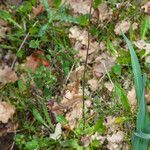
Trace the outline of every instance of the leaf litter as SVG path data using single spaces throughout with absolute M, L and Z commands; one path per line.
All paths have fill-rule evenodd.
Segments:
M 74 70 L 70 72 L 69 78 L 67 81 L 65 91 L 64 89 L 62 99 L 59 103 L 55 102 L 51 109 L 56 115 L 63 114 L 68 122 L 69 127 L 72 131 L 74 129 L 78 126 L 78 122 L 82 117 L 82 106 L 83 98 L 82 87 L 81 85 L 84 68 L 81 64 L 85 61 L 88 44 L 88 32 L 86 28 L 81 28 L 75 25 L 70 28 L 69 37 L 74 48 L 78 53 L 77 57 L 81 58 L 79 67 Z M 90 70 L 87 70 L 91 73 L 88 77 L 87 82 L 89 86 L 91 91 L 94 92 L 102 86 L 103 86 L 111 93 L 113 92 L 113 84 L 109 81 L 105 81 L 104 86 L 98 80 L 110 72 L 112 67 L 116 64 L 116 56 L 109 55 L 106 51 L 107 49 L 106 44 L 107 41 L 98 42 L 95 38 L 90 35 L 90 39 L 89 58 L 88 63 Z M 125 135 L 125 134 L 121 129 L 121 125 L 115 122 L 116 117 L 112 116 L 106 116 L 104 123 L 107 129 L 107 133 L 103 135 L 98 134 L 97 132 L 90 136 L 83 136 L 80 141 L 83 143 L 84 147 L 88 147 L 93 139 L 97 139 L 102 145 L 107 140 L 107 149 L 114 150 L 121 149 Z M 97 15 L 96 10 L 92 9 L 92 20 L 94 23 L 97 18 L 100 22 L 99 26 L 103 26 L 105 23 L 105 21 L 111 21 L 113 14 L 113 10 L 109 8 L 108 4 L 102 2 L 97 9 L 99 13 Z M 42 55 L 46 55 L 40 50 L 38 50 L 26 58 L 26 66 L 31 69 L 35 70 L 41 65 L 49 67 L 50 65 L 49 61 L 40 57 Z M 72 9 L 75 14 L 75 16 L 81 14 L 88 14 L 90 7 L 90 1 L 76 0 L 67 0 L 67 8 Z M 132 25 L 129 20 L 125 19 L 115 24 L 114 31 L 116 35 L 121 35 L 123 31 L 125 33 L 129 32 L 131 25 L 134 31 L 138 28 L 138 24 L 135 21 Z M 5 83 L 13 83 L 17 81 L 18 77 L 15 71 L 11 70 L 8 66 L 0 70 L 0 82 Z M 53 140 L 59 139 L 63 132 L 61 123 L 57 123 L 55 129 L 54 133 L 51 133 L 50 136 Z M 128 98 L 132 109 L 135 109 L 136 105 L 135 101 L 136 99 L 135 94 L 135 90 L 132 88 L 128 93 Z M 7 123 L 10 118 L 12 117 L 16 110 L 11 106 L 4 104 L 10 109 L 10 113 L 6 112 L 6 117 L 1 119 L 3 123 Z M 134 43 L 136 47 L 140 49 L 145 49 L 148 53 L 149 49 L 149 46 L 147 42 L 141 40 Z M 37 7 L 33 7 L 32 11 L 35 18 L 39 15 L 44 11 L 42 4 L 40 3 Z M 7 31 L 8 31 L 8 27 L 2 27 L 0 31 L 0 41 L 4 39 Z M 86 112 L 90 108 L 92 104 L 91 100 L 86 100 Z M 149 13 L 149 4 L 146 4 L 143 8 L 145 9 L 145 13 Z M 88 94 L 89 90 L 86 89 Z M 8 76 L 9 73 L 12 76 Z

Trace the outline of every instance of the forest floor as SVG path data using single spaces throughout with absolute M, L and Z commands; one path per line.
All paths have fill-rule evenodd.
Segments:
M 112 150 L 130 150 L 132 146 L 131 139 L 136 127 L 137 105 L 136 94 L 133 79 L 133 73 L 131 63 L 131 58 L 128 47 L 122 35 L 124 33 L 132 43 L 139 60 L 142 71 L 146 73 L 148 77 L 145 95 L 148 108 L 150 103 L 150 28 L 150 2 L 143 2 L 132 0 L 110 0 L 108 1 L 102 0 L 30 0 L 26 1 L 20 0 L 0 0 L 0 96 L 0 150 L 13 150 L 17 149 L 30 150 L 49 150 L 53 149 L 60 150 L 84 150 L 82 149 L 91 150 L 105 149 Z

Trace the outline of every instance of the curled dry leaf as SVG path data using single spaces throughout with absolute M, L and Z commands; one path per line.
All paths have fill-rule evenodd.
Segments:
M 146 50 L 146 54 L 149 54 L 150 52 L 150 43 L 148 43 L 143 40 L 139 40 L 135 42 L 134 41 L 134 45 L 141 50 L 143 49 Z
M 16 75 L 15 71 L 13 71 L 10 67 L 6 66 L 5 67 L 4 69 L 0 69 L 0 82 L 2 82 L 4 84 L 9 83 L 13 83 L 17 81 L 18 80 L 17 73 Z
M 92 91 L 96 91 L 98 88 L 98 80 L 93 78 L 93 79 L 88 80 L 88 84 L 89 84 Z
M 45 9 L 44 8 L 41 2 L 40 3 L 40 4 L 36 6 L 38 7 L 33 7 L 32 9 L 34 16 L 34 18 L 40 14 L 40 13 L 44 12 Z
M 95 134 L 91 136 L 91 140 L 93 141 L 94 140 L 99 140 L 102 145 L 105 141 L 106 139 L 106 137 L 105 136 L 101 136 L 100 134 L 96 132 Z
M 82 136 L 81 139 L 81 141 L 82 143 L 85 148 L 89 146 L 90 142 L 90 137 L 86 136 Z
M 95 59 L 95 62 L 93 68 L 93 72 L 94 76 L 98 78 L 103 76 L 105 74 L 110 71 L 112 67 L 115 63 L 115 58 L 112 57 L 105 53 L 103 53 Z
M 107 115 L 106 120 L 104 123 L 105 127 L 106 125 L 107 130 L 107 134 L 111 134 L 117 131 L 119 128 L 120 127 L 119 124 L 116 123 L 116 118 L 112 116 L 108 116 Z
M 12 105 L 6 102 L 2 102 L 1 100 L 0 105 L 0 121 L 3 123 L 7 123 L 10 118 L 14 115 L 15 111 L 15 107 Z
M 105 82 L 104 86 L 111 92 L 113 91 L 114 87 L 114 85 L 110 82 Z
M 130 21 L 129 21 L 124 20 L 116 24 L 115 29 L 116 30 L 114 30 L 117 35 L 122 35 L 122 32 L 125 33 L 129 31 L 131 23 L 130 25 Z
M 88 14 L 90 10 L 91 2 L 90 0 L 82 1 L 84 0 L 67 0 L 67 3 L 70 7 L 71 8 L 73 9 L 74 13 L 83 14 Z M 93 13 L 93 8 L 92 11 Z
M 117 133 L 113 133 L 110 137 L 110 135 L 107 136 L 108 145 L 107 143 L 107 148 L 110 150 L 121 150 L 122 146 L 122 144 L 124 136 L 124 132 L 122 131 L 118 131 Z
M 143 49 L 148 50 L 146 51 L 150 52 L 150 43 L 148 43 L 143 40 L 139 40 L 135 42 L 134 41 L 134 45 L 138 48 L 142 50 Z
M 149 57 L 150 51 L 150 43 L 148 43 L 143 40 L 141 40 L 134 42 L 134 45 L 141 50 L 144 49 L 145 51 L 145 57 L 146 55 L 145 60 L 146 63 L 150 63 L 150 55 Z

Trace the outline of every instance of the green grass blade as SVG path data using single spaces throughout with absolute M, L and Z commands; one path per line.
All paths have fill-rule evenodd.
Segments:
M 140 36 L 141 34 L 141 39 L 144 39 L 148 31 L 149 25 L 149 21 L 147 17 L 145 17 L 142 23 L 141 32 Z
M 124 110 L 129 111 L 130 111 L 130 105 L 127 97 L 125 92 L 122 88 L 118 83 L 115 83 L 115 89 L 116 93 L 118 96 L 122 105 Z
M 52 130 L 53 128 L 54 130 L 54 127 L 51 121 L 50 116 L 47 110 L 47 108 L 44 102 L 42 105 L 42 108 L 46 119 L 48 123 Z
M 23 28 L 14 20 L 12 15 L 7 11 L 3 10 L 0 10 L 0 18 L 11 23 L 21 29 Z
M 42 117 L 38 110 L 34 108 L 32 111 L 33 115 L 35 118 L 35 119 L 48 128 L 50 127 L 46 124 L 46 123 L 44 119 Z

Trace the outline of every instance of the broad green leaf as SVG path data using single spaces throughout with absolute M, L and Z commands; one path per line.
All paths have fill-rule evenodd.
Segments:
M 139 103 L 142 93 L 142 75 L 139 62 L 138 63 L 138 59 L 133 47 L 131 43 L 123 33 L 123 36 L 129 48 L 131 56 L 131 60 L 134 77 L 134 80 L 136 92 L 138 103 Z
M 150 119 L 145 100 L 145 92 L 146 80 L 146 76 L 145 74 L 142 76 L 140 65 L 138 59 L 131 43 L 125 35 L 123 32 L 123 36 L 128 46 L 130 51 L 132 67 L 134 78 L 135 90 L 136 88 L 136 94 L 138 102 L 138 111 L 136 125 L 136 132 L 133 136 L 132 145 L 133 150 L 146 150 L 148 149 L 149 141 L 148 135 L 150 134 Z

